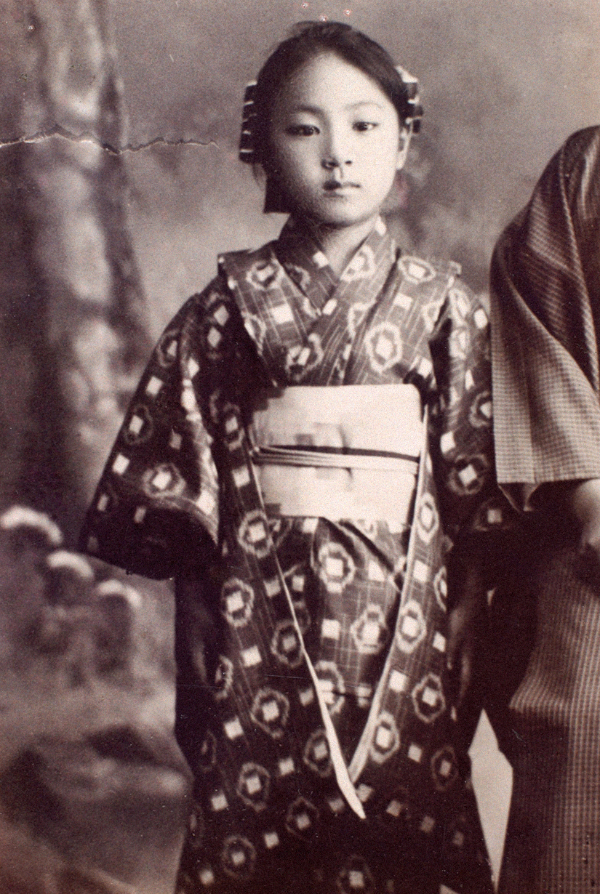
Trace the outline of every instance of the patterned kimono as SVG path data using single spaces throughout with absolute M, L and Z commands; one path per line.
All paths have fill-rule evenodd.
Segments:
M 82 537 L 87 551 L 149 577 L 176 577 L 177 736 L 195 776 L 194 808 L 181 866 L 178 893 L 221 892 L 347 894 L 432 894 L 447 890 L 480 894 L 491 891 L 489 864 L 446 680 L 447 557 L 452 547 L 472 549 L 503 523 L 503 507 L 493 484 L 488 317 L 458 279 L 457 265 L 438 266 L 400 253 L 381 220 L 338 278 L 317 245 L 290 221 L 278 240 L 256 251 L 230 253 L 219 259 L 219 275 L 202 294 L 191 297 L 165 331 L 136 393 L 99 486 Z M 264 505 L 257 482 L 248 432 L 257 395 L 275 387 L 373 385 L 409 382 L 418 389 L 427 421 L 411 524 L 399 530 L 382 520 L 282 517 Z
M 492 267 L 492 316 L 495 426 L 498 479 L 516 502 L 532 511 L 524 513 L 520 549 L 509 554 L 512 571 L 496 594 L 493 629 L 497 643 L 490 675 L 490 715 L 515 775 L 500 887 L 507 894 L 587 894 L 600 886 L 600 736 L 600 581 L 595 564 L 579 554 L 579 530 L 555 498 L 559 483 L 600 477 L 600 126 L 573 133 L 545 168 L 528 204 L 499 238 Z

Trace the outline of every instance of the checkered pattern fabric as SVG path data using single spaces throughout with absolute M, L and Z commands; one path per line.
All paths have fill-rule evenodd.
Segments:
M 536 188 L 528 206 L 505 231 L 496 248 L 492 266 L 492 340 L 494 363 L 494 422 L 498 481 L 506 485 L 528 485 L 528 491 L 543 482 L 600 477 L 600 432 L 598 328 L 600 306 L 596 298 L 600 290 L 600 253 L 598 246 L 600 211 L 600 128 L 589 128 L 574 135 L 551 161 Z
M 600 607 L 598 572 L 578 554 L 578 531 L 547 503 L 543 511 L 530 513 L 521 552 L 510 556 L 514 574 L 497 593 L 499 661 L 519 660 L 517 641 L 525 641 L 521 680 L 510 701 L 505 721 L 498 727 L 514 770 L 514 785 L 500 889 L 505 894 L 587 894 L 600 884 L 600 785 L 598 733 L 600 722 Z M 600 130 L 595 126 L 572 135 L 546 167 L 528 205 L 499 240 L 492 269 L 492 301 L 494 408 L 498 477 L 522 507 L 533 488 L 545 483 L 600 477 L 600 424 L 598 340 L 600 309 Z M 525 634 L 517 616 L 528 601 L 535 606 L 537 620 Z

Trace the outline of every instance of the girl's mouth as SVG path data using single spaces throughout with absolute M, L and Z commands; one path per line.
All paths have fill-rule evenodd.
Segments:
M 334 180 L 329 180 L 325 182 L 323 187 L 326 192 L 334 194 L 343 194 L 347 192 L 351 192 L 355 189 L 361 188 L 360 187 L 359 183 Z

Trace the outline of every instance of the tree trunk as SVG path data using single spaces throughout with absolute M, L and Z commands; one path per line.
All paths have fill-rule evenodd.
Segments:
M 126 183 L 120 151 L 125 144 L 122 92 L 115 64 L 115 47 L 110 25 L 110 0 L 11 0 L 6 5 L 6 72 L 0 83 L 3 101 L 0 116 L 0 196 L 4 212 L 0 218 L 0 347 L 0 444 L 4 458 L 0 475 L 0 498 L 4 504 L 18 499 L 52 514 L 72 541 L 114 437 L 133 384 L 150 349 L 140 282 L 126 223 Z
M 121 150 L 124 145 L 122 101 L 109 18 L 109 0 L 0 0 L 0 341 L 0 757 L 0 892 L 55 894 L 172 894 L 186 822 L 189 773 L 173 737 L 172 613 L 166 588 L 87 560 L 69 550 L 113 440 L 132 389 L 150 349 L 143 298 L 126 222 L 126 185 Z

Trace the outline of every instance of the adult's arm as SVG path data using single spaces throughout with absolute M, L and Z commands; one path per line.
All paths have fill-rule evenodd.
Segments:
M 598 341 L 600 319 L 600 128 L 589 128 L 572 135 L 546 167 L 527 206 L 508 227 L 497 244 L 491 269 L 491 308 L 495 446 L 498 480 L 508 494 L 522 508 L 527 507 L 531 494 L 542 485 L 600 478 L 600 385 Z

